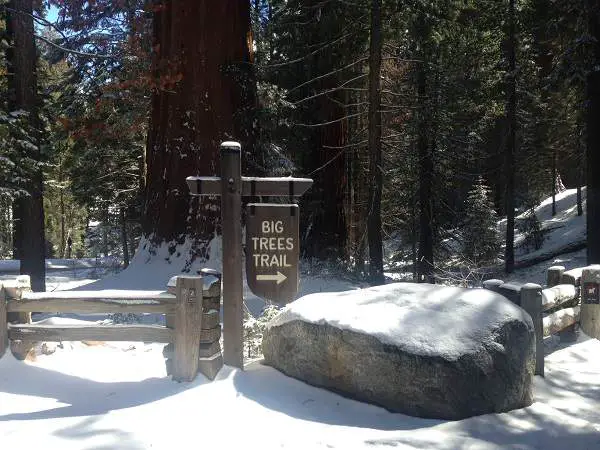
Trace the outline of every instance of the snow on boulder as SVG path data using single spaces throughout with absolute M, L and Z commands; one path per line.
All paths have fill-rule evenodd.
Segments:
M 489 290 L 437 286 L 429 284 L 397 283 L 360 290 L 307 295 L 288 305 L 268 326 L 263 338 L 264 362 L 290 376 L 393 411 L 426 418 L 459 419 L 481 414 L 501 412 L 530 405 L 533 399 L 532 385 L 535 363 L 535 338 L 531 317 L 504 297 Z

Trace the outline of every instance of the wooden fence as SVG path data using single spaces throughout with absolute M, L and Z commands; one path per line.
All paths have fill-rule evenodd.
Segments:
M 580 289 L 582 272 L 586 268 L 578 268 L 566 271 L 563 266 L 554 266 L 547 269 L 547 284 L 545 289 L 540 284 L 528 283 L 524 284 L 512 282 L 507 283 L 496 279 L 488 280 L 483 283 L 484 288 L 492 290 L 501 294 L 527 311 L 532 318 L 536 335 L 536 374 L 544 375 L 544 351 L 543 340 L 553 335 L 558 334 L 565 336 L 574 332 L 576 324 L 580 322 Z
M 175 381 L 192 381 L 199 371 L 212 380 L 223 364 L 219 340 L 221 336 L 220 315 L 220 276 L 211 271 L 203 271 L 200 276 L 178 276 L 169 281 L 168 292 L 150 291 L 69 291 L 31 293 L 27 282 L 21 279 L 16 282 L 0 284 L 0 358 L 7 349 L 20 342 L 31 343 L 30 348 L 34 342 L 91 340 L 96 341 L 136 341 L 166 343 L 164 354 L 166 359 L 167 371 Z M 165 314 L 165 325 L 52 325 L 31 323 L 31 312 L 48 313 L 146 313 Z

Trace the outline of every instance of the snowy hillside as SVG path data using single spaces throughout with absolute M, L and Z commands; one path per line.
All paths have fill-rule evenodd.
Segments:
M 586 235 L 586 218 L 585 214 L 586 200 L 586 190 L 584 186 L 582 190 L 583 216 L 577 216 L 577 189 L 569 189 L 556 195 L 556 215 L 552 218 L 552 198 L 550 197 L 542 201 L 535 209 L 535 214 L 541 223 L 544 234 L 543 246 L 539 250 L 527 249 L 523 246 L 526 237 L 517 227 L 515 234 L 515 254 L 517 264 L 536 259 L 540 259 L 546 256 L 555 255 L 579 249 L 585 245 Z M 517 223 L 527 217 L 527 211 L 515 217 Z M 504 233 L 506 228 L 506 219 L 499 223 L 500 230 Z

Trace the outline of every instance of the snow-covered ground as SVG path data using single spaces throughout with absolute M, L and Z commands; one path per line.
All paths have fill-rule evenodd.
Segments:
M 481 416 L 454 422 L 421 419 L 390 413 L 383 409 L 353 401 L 295 380 L 257 362 L 250 363 L 244 372 L 224 367 L 213 383 L 200 376 L 192 384 L 178 384 L 167 379 L 159 345 L 133 344 L 87 346 L 81 343 L 66 343 L 50 356 L 40 355 L 35 362 L 19 362 L 8 353 L 0 362 L 0 447 L 10 449 L 190 449 L 195 448 L 328 449 L 495 449 L 592 450 L 600 448 L 600 342 L 581 335 L 579 342 L 557 351 L 546 358 L 546 378 L 535 377 L 535 403 L 530 407 L 506 413 Z
M 522 245 L 525 240 L 525 235 L 517 230 L 515 234 L 516 259 L 517 263 L 553 253 L 563 253 L 576 245 L 585 243 L 586 237 L 586 215 L 577 216 L 577 189 L 568 189 L 556 195 L 556 215 L 552 217 L 552 198 L 550 197 L 542 201 L 535 209 L 535 213 L 542 226 L 545 238 L 543 245 L 539 250 L 525 249 Z M 582 195 L 583 211 L 586 207 L 586 188 L 582 187 Z M 506 228 L 506 219 L 499 222 L 499 227 L 503 232 Z M 516 217 L 516 221 L 524 219 L 527 215 L 527 211 Z
M 37 352 L 35 360 L 18 361 L 8 352 L 0 361 L 0 449 L 156 449 L 217 447 L 282 448 L 304 449 L 323 448 L 357 449 L 368 448 L 431 449 L 497 449 L 592 450 L 600 448 L 600 342 L 580 334 L 577 342 L 563 344 L 546 357 L 546 377 L 535 379 L 535 403 L 530 407 L 506 413 L 481 416 L 454 422 L 419 419 L 389 412 L 381 408 L 357 402 L 292 379 L 256 361 L 250 362 L 242 372 L 225 366 L 212 383 L 201 375 L 191 384 L 177 384 L 166 376 L 161 345 L 135 342 L 109 343 L 62 342 L 50 356 Z M 181 270 L 182 261 L 171 260 L 167 249 L 158 249 L 159 255 L 146 264 L 148 253 L 139 252 L 128 270 L 95 281 L 93 269 L 80 268 L 50 273 L 47 279 L 48 290 L 83 289 L 164 289 L 169 278 Z M 559 195 L 559 215 L 550 218 L 547 201 L 537 208 L 545 228 L 553 228 L 540 252 L 550 253 L 585 237 L 585 219 L 576 216 L 573 190 Z M 307 263 L 303 267 L 300 294 L 360 289 L 361 285 L 321 266 Z M 547 266 L 560 263 L 570 268 L 585 265 L 585 252 L 579 250 L 515 272 L 509 279 L 544 284 Z M 258 313 L 264 303 L 245 289 L 245 299 L 252 313 Z M 73 320 L 43 316 L 51 323 Z M 90 316 L 87 320 L 102 319 Z

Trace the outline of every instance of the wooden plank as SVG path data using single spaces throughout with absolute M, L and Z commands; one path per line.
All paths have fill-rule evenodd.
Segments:
M 59 342 L 62 341 L 80 341 L 84 340 L 103 341 L 134 341 L 167 343 L 172 342 L 173 338 L 173 330 L 165 327 L 153 325 L 108 325 L 104 326 L 96 325 L 46 325 L 30 324 L 26 325 L 21 324 L 17 325 L 9 325 L 8 331 L 9 339 L 14 340 L 41 341 Z
M 148 313 L 169 314 L 175 312 L 175 296 L 165 293 L 134 300 L 126 296 L 105 296 L 97 291 L 80 291 L 76 292 L 54 292 L 32 293 L 28 292 L 23 294 L 20 300 L 12 299 L 8 300 L 8 312 L 40 312 L 59 313 L 63 312 L 80 313 L 114 313 L 118 312 L 129 313 Z
M 203 314 L 201 326 L 203 330 L 208 330 L 213 329 L 218 327 L 220 323 L 219 311 L 215 310 L 212 310 L 207 312 L 203 312 Z
M 4 280 L 3 285 L 6 297 L 12 301 L 15 300 L 20 300 L 23 295 L 31 292 L 30 281 L 30 276 L 26 275 L 20 275 L 15 280 L 5 281 Z M 8 312 L 8 323 L 31 323 L 31 311 L 26 311 L 24 312 Z M 20 351 L 11 342 L 11 350 L 14 348 L 13 354 L 19 355 Z
M 23 292 L 31 291 L 30 278 L 28 275 L 19 275 L 16 279 L 6 280 L 2 282 L 5 292 L 6 298 L 20 298 Z
M 575 286 L 571 284 L 560 284 L 542 290 L 542 307 L 544 311 L 546 311 L 576 299 L 577 295 L 577 290 Z
M 314 180 L 306 178 L 278 177 L 241 177 L 241 196 L 302 196 L 312 185 Z M 221 195 L 221 179 L 218 177 L 187 177 L 186 181 L 192 195 Z
M 221 181 L 220 177 L 198 176 L 191 176 L 186 178 L 186 182 L 190 191 L 191 195 L 210 195 L 221 196 Z
M 583 269 L 584 269 L 583 267 L 577 268 L 566 271 L 561 275 L 560 284 L 571 284 L 575 286 L 579 286 Z
M 222 280 L 223 298 L 224 360 L 227 365 L 243 369 L 243 289 L 242 264 L 241 191 L 241 146 L 236 143 L 222 143 L 221 148 L 221 194 L 222 236 L 222 265 L 223 269 Z
M 201 274 L 204 280 L 203 287 L 203 298 L 220 298 L 221 292 L 221 286 L 220 273 L 219 277 L 215 276 L 205 277 L 202 273 L 201 269 Z M 178 276 L 174 276 L 168 281 L 167 288 L 167 292 L 173 295 L 176 295 L 176 280 Z
M 200 372 L 210 380 L 214 380 L 214 379 L 223 365 L 223 358 L 221 352 L 219 352 L 211 356 L 199 359 L 198 368 Z
M 217 340 L 216 342 L 208 343 L 200 343 L 199 350 L 199 358 L 207 358 L 221 352 L 220 342 Z M 163 350 L 163 357 L 169 359 L 173 358 L 173 343 L 166 345 Z
M 580 306 L 575 306 L 577 307 L 562 309 L 543 318 L 544 337 L 554 334 L 570 326 L 579 321 L 580 315 Z
M 206 314 L 206 312 L 215 311 L 220 312 L 221 308 L 221 299 L 219 298 L 204 298 L 203 301 L 203 309 Z
M 171 368 L 173 381 L 193 381 L 198 371 L 199 350 L 202 326 L 202 301 L 203 281 L 201 277 L 178 276 L 177 281 L 177 306 L 175 314 L 174 347 L 173 362 Z
M 547 286 L 552 287 L 560 284 L 561 277 L 565 270 L 565 266 L 552 266 L 547 269 Z
M 24 292 L 21 297 L 22 299 L 39 300 L 63 299 L 70 300 L 101 299 L 105 300 L 137 302 L 164 301 L 168 301 L 175 302 L 175 295 L 162 291 L 130 290 L 92 290 L 88 291 L 66 291 L 44 292 Z
M 2 284 L 0 282 L 0 358 L 3 356 L 9 344 L 8 339 L 8 334 L 7 311 L 7 302 L 5 292 Z

